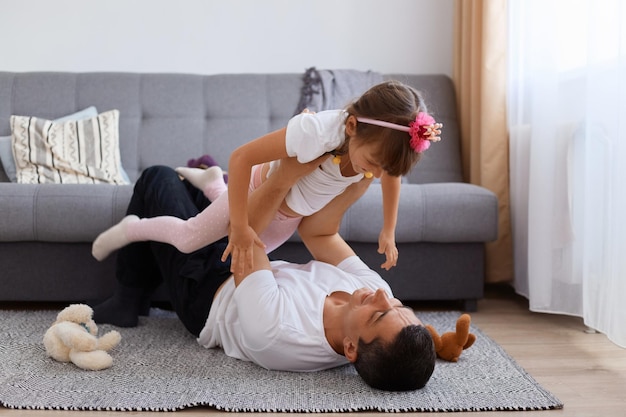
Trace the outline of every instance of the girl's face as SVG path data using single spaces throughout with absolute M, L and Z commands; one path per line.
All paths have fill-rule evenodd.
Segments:
M 355 117 L 351 115 L 348 118 L 346 122 L 346 132 L 349 137 L 348 152 L 350 160 L 353 170 L 357 173 L 364 174 L 368 172 L 372 173 L 374 177 L 379 178 L 384 173 L 378 158 L 379 151 L 378 144 L 370 142 L 369 143 L 365 143 L 356 136 L 356 129 L 357 121 Z
M 382 175 L 383 171 L 377 157 L 378 153 L 378 146 L 373 143 L 363 144 L 359 143 L 359 140 L 353 137 L 350 141 L 348 150 L 350 161 L 355 172 L 363 174 L 368 172 L 372 173 L 377 179 Z

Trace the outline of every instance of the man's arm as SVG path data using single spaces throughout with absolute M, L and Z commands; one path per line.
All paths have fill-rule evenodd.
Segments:
M 338 233 L 341 221 L 344 214 L 349 207 L 365 193 L 372 180 L 364 178 L 360 181 L 349 186 L 343 193 L 336 197 L 328 204 L 319 211 L 310 216 L 303 218 L 298 229 L 300 235 L 304 243 L 311 254 L 317 260 L 336 265 L 351 256 L 356 255 L 352 249 Z

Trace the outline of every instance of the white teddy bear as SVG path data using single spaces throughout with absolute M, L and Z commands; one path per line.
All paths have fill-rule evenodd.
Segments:
M 72 304 L 64 309 L 57 315 L 57 319 L 44 335 L 43 340 L 47 355 L 60 362 L 71 362 L 84 370 L 100 370 L 108 368 L 112 365 L 114 359 L 106 352 L 117 346 L 121 339 L 121 335 L 115 330 L 108 332 L 101 337 L 97 337 L 98 328 L 92 318 L 93 312 L 92 308 L 84 304 Z

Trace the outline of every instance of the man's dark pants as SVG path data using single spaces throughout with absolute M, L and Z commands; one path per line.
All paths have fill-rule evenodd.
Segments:
M 187 329 L 197 337 L 206 321 L 215 294 L 220 285 L 230 276 L 230 259 L 225 263 L 220 260 L 223 252 L 227 245 L 227 237 L 190 254 L 181 253 L 174 247 L 168 244 L 153 242 L 140 242 L 131 244 L 121 249 L 118 253 L 116 275 L 120 286 L 136 289 L 144 289 L 144 297 L 153 292 L 161 283 L 165 283 L 173 308 Z M 186 181 L 181 181 L 178 175 L 173 169 L 163 166 L 154 166 L 145 170 L 136 183 L 127 213 L 143 218 L 167 215 L 187 219 L 196 215 L 210 204 L 202 192 Z

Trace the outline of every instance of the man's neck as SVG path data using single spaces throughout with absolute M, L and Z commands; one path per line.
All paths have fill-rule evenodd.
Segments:
M 342 291 L 336 291 L 326 297 L 324 305 L 323 320 L 325 336 L 333 350 L 339 354 L 343 355 L 344 353 L 343 343 L 344 335 L 343 322 L 344 312 L 348 305 L 350 294 Z

